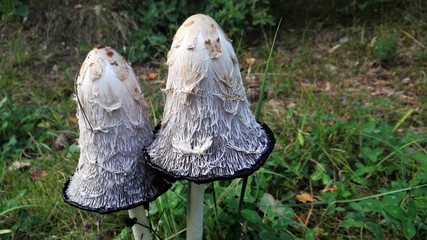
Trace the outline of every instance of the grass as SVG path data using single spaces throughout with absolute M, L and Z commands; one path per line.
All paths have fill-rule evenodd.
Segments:
M 427 235 L 427 149 L 427 97 L 427 48 L 427 23 L 425 18 L 418 18 L 414 9 L 407 8 L 399 17 L 392 10 L 377 20 L 354 17 L 350 24 L 334 24 L 333 19 L 320 22 L 308 18 L 302 23 L 285 18 L 271 62 L 261 120 L 269 125 L 277 139 L 276 147 L 264 167 L 249 178 L 241 214 L 242 239 L 425 239 Z M 87 47 L 75 50 L 77 57 L 66 50 L 64 55 L 58 42 L 53 51 L 43 50 L 43 39 L 38 39 L 19 21 L 8 20 L 7 34 L 0 41 L 1 48 L 0 75 L 0 239 L 131 239 L 132 235 L 125 223 L 127 212 L 102 215 L 78 210 L 64 203 L 61 197 L 62 186 L 77 165 L 79 154 L 77 143 L 78 129 L 74 119 L 75 104 L 72 100 L 74 74 L 86 53 Z M 217 181 L 205 190 L 205 239 L 229 239 L 238 209 L 242 180 L 238 179 L 231 181 Z M 153 226 L 163 239 L 184 239 L 185 233 L 186 184 L 177 181 L 171 190 L 150 205 L 150 218 Z M 266 32 L 265 42 L 254 46 L 239 45 L 238 52 L 249 97 L 259 88 L 267 61 L 272 37 Z M 151 64 L 133 66 L 139 75 L 154 124 L 161 121 L 163 98 L 159 90 L 164 87 L 167 70 L 161 59 Z M 248 76 L 248 56 L 256 59 Z M 26 163 L 30 165 L 10 170 L 14 162 Z M 152 79 L 146 76 L 147 71 L 155 71 L 158 75 Z M 383 44 L 384 52 L 374 50 L 375 44 Z M 397 40 L 387 41 L 392 34 Z M 374 37 L 382 40 L 375 43 Z

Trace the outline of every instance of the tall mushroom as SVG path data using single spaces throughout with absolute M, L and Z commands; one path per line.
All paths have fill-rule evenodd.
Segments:
M 262 166 L 274 147 L 275 141 L 273 134 L 267 126 L 258 124 L 250 109 L 243 85 L 237 58 L 230 41 L 219 25 L 209 16 L 198 14 L 190 17 L 181 25 L 174 37 L 173 43 L 168 55 L 167 63 L 169 70 L 165 89 L 166 99 L 161 125 L 156 134 L 155 139 L 148 149 L 150 157 L 150 165 L 157 169 L 178 179 L 186 179 L 190 181 L 189 196 L 187 214 L 187 239 L 202 239 L 203 233 L 203 200 L 204 186 L 198 184 L 210 182 L 221 179 L 230 179 L 246 176 L 251 174 Z
M 75 79 L 77 107 L 77 115 L 80 132 L 79 136 L 80 156 L 76 171 L 65 184 L 63 191 L 63 198 L 67 203 L 84 210 L 95 211 L 103 214 L 121 210 L 129 209 L 130 218 L 136 217 L 138 221 L 147 226 L 148 224 L 142 204 L 151 201 L 169 189 L 171 185 L 163 178 L 164 175 L 147 165 L 147 155 L 142 150 L 154 140 L 150 121 L 146 111 L 146 105 L 137 78 L 128 61 L 113 49 L 109 47 L 99 46 L 90 51 L 83 63 Z M 142 235 L 146 239 L 151 239 L 149 230 L 139 225 L 133 225 L 135 239 L 141 239 Z

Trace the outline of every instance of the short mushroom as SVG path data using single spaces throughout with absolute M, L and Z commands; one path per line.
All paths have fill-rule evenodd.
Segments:
M 129 209 L 130 218 L 135 217 L 144 225 L 148 224 L 142 204 L 147 203 L 167 191 L 171 186 L 163 177 L 164 175 L 147 164 L 148 155 L 143 153 L 143 149 L 153 141 L 153 135 L 150 121 L 146 111 L 146 104 L 136 76 L 128 61 L 113 49 L 105 46 L 99 46 L 90 51 L 83 63 L 75 79 L 77 107 L 77 115 L 80 131 L 79 135 L 80 157 L 76 171 L 65 184 L 63 191 L 63 197 L 66 202 L 81 209 L 98 212 L 103 214 L 121 210 Z M 150 233 L 148 229 L 138 225 L 133 226 L 135 238 L 139 240 L 144 233 L 144 239 L 150 239 Z
M 175 35 L 167 60 L 168 69 L 168 76 L 165 89 L 166 99 L 162 121 L 156 132 L 155 139 L 148 149 L 150 165 L 159 170 L 177 179 L 186 179 L 191 181 L 189 192 L 190 196 L 187 217 L 187 239 L 201 239 L 203 223 L 203 195 L 204 187 L 196 184 L 211 182 L 216 180 L 243 177 L 251 174 L 262 166 L 273 149 L 275 142 L 273 134 L 266 125 L 260 125 L 251 112 L 244 88 L 237 58 L 230 41 L 219 25 L 211 17 L 201 14 L 197 14 L 188 18 L 180 27 Z

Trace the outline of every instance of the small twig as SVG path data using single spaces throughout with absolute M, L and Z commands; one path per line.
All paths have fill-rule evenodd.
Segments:
M 306 225 L 304 226 L 307 226 L 312 214 L 314 208 L 313 204 L 312 206 L 310 206 L 309 212 L 306 219 L 305 220 L 304 224 Z M 314 199 L 313 195 L 314 197 L 313 193 L 311 180 L 309 182 L 310 190 L 310 194 Z
M 173 235 L 172 235 L 169 237 L 163 240 L 167 240 L 174 239 L 174 238 L 187 230 L 187 228 L 185 228 L 181 230 Z
M 421 43 L 421 42 L 416 39 L 410 34 L 404 30 L 402 29 L 400 29 L 403 33 L 411 39 L 417 44 L 421 47 L 424 48 L 426 48 L 426 46 Z

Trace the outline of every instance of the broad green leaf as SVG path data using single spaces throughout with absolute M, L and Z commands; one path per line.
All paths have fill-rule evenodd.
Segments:
M 366 219 L 364 214 L 359 212 L 348 212 L 344 221 L 341 222 L 341 226 L 348 228 L 351 227 L 355 227 L 360 228 L 364 226 Z
M 417 232 L 412 220 L 413 219 L 407 218 L 409 219 L 404 219 L 402 222 L 402 228 L 405 235 L 408 239 L 411 239 L 415 236 Z
M 356 164 L 357 170 L 355 172 L 357 176 L 362 176 L 366 174 L 370 174 L 375 172 L 376 170 L 376 166 L 374 165 L 370 165 L 366 166 L 360 163 L 358 164 Z
M 378 159 L 378 156 L 382 154 L 384 150 L 383 148 L 378 148 L 362 147 L 362 154 L 371 161 L 375 163 Z
M 297 136 L 297 138 L 301 146 L 305 145 L 304 144 L 304 139 L 303 135 L 301 131 L 298 131 Z
M 323 174 L 322 177 L 322 182 L 325 186 L 326 185 L 331 182 L 331 180 L 328 174 Z
M 327 192 L 322 194 L 322 199 L 327 203 L 331 203 L 336 200 L 338 193 L 337 191 L 332 191 L 334 192 Z
M 409 199 L 408 204 L 408 206 L 407 215 L 409 219 L 415 219 L 417 214 L 416 209 L 415 203 L 413 199 Z
M 412 154 L 409 155 L 414 159 L 422 162 L 427 162 L 427 154 L 423 153 L 425 152 L 419 151 L 415 151 L 417 152 L 413 152 Z
M 329 208 L 327 208 L 325 213 L 328 215 L 330 215 L 334 214 L 336 210 L 336 205 L 334 204 L 332 204 L 327 207 Z
M 401 201 L 401 196 L 396 196 L 400 194 L 394 194 L 392 195 L 388 195 L 384 196 L 383 201 L 382 201 L 384 205 L 400 205 Z
M 324 173 L 323 171 L 318 171 L 314 172 L 311 176 L 311 178 L 313 181 L 317 181 L 321 179 Z
M 28 16 L 29 12 L 29 7 L 26 5 L 22 5 L 18 6 L 15 10 L 14 14 L 18 16 L 24 17 Z
M 305 239 L 308 240 L 315 240 L 316 238 L 316 233 L 314 229 L 309 229 L 311 228 L 307 229 L 306 233 L 305 234 Z
M 393 34 L 390 35 L 386 37 L 379 37 L 375 40 L 374 45 L 373 51 L 375 56 L 381 61 L 389 60 L 392 56 L 396 54 L 397 48 L 397 43 L 396 45 L 397 39 L 397 35 L 393 33 Z
M 376 223 L 371 221 L 367 221 L 366 224 L 366 228 L 374 235 L 376 240 L 383 240 L 384 238 L 384 236 L 382 228 Z
M 427 197 L 418 197 L 414 200 L 416 208 L 418 209 L 422 208 L 420 209 L 427 209 Z
M 289 207 L 283 207 L 283 215 L 285 219 L 292 219 L 295 215 L 295 213 L 293 209 Z
M 4 104 L 8 101 L 8 97 L 3 97 L 1 101 L 0 102 L 0 110 L 2 108 Z
M 262 222 L 262 220 L 261 218 L 256 211 L 249 209 L 243 209 L 241 212 L 243 217 L 249 222 L 254 224 L 258 224 Z
M 364 207 L 364 211 L 367 212 L 379 212 L 381 211 L 383 207 L 383 202 L 382 204 L 379 200 L 373 199 L 369 199 L 367 200 L 361 201 L 360 204 Z
M 364 225 L 364 221 L 355 220 L 353 223 L 353 226 L 359 228 L 363 227 Z
M 268 224 L 262 223 L 258 223 L 257 227 L 255 228 L 260 232 L 259 235 L 260 239 L 277 239 L 277 237 L 275 233 L 276 232 L 274 227 L 273 227 Z
M 340 226 L 345 228 L 349 228 L 354 226 L 354 219 L 346 219 L 342 221 L 341 220 Z
M 346 210 L 347 209 L 342 207 L 338 207 L 337 206 L 336 211 L 341 212 L 345 212 Z
M 356 202 L 351 202 L 349 205 L 350 207 L 357 211 L 362 211 L 363 209 L 362 205 Z
M 375 121 L 372 121 L 368 122 L 364 124 L 363 124 L 362 128 L 363 132 L 368 133 L 373 133 L 375 131 L 376 127 L 376 123 Z
M 123 240 L 128 239 L 130 238 L 132 233 L 132 229 L 128 227 L 124 228 L 123 228 L 121 232 L 115 237 L 114 236 L 114 240 Z
M 384 208 L 385 212 L 392 217 L 398 220 L 402 220 L 407 218 L 405 217 L 407 217 L 405 212 L 400 206 L 396 205 L 385 205 Z

